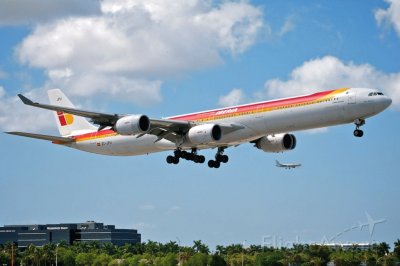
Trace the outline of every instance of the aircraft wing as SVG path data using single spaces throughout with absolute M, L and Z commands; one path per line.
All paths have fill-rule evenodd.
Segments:
M 70 138 L 62 137 L 47 135 L 31 133 L 23 132 L 4 132 L 8 134 L 22 136 L 27 137 L 34 138 L 38 139 L 51 141 L 58 144 L 63 144 L 70 143 L 74 141 L 74 139 Z
M 38 103 L 32 101 L 21 94 L 17 94 L 24 104 L 44 109 L 62 112 L 84 117 L 91 119 L 91 122 L 100 126 L 99 129 L 100 130 L 106 127 L 113 127 L 118 120 L 127 115 L 102 113 L 66 107 Z M 187 133 L 191 127 L 199 124 L 191 121 L 186 121 L 166 119 L 150 119 L 150 124 L 151 126 L 149 131 L 143 134 L 136 136 L 139 138 L 146 134 L 151 134 L 157 136 L 156 142 L 162 139 L 166 139 L 175 142 L 178 136 L 181 136 Z M 219 124 L 223 134 L 228 134 L 234 131 L 245 128 L 244 126 L 235 124 Z
M 59 111 L 75 115 L 84 117 L 89 118 L 91 119 L 93 123 L 97 124 L 104 128 L 105 127 L 110 125 L 110 126 L 114 125 L 119 118 L 123 117 L 123 116 L 116 114 L 111 114 L 101 113 L 71 108 L 59 106 L 43 104 L 35 102 L 32 101 L 21 94 L 18 94 L 18 96 L 22 101 L 24 104 L 40 108 L 45 109 L 56 111 Z

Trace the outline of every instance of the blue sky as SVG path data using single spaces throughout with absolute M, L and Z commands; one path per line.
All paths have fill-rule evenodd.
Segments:
M 364 138 L 353 138 L 354 125 L 347 125 L 308 132 L 295 132 L 298 142 L 296 150 L 282 154 L 264 153 L 248 144 L 226 150 L 231 162 L 217 170 L 188 162 L 173 166 L 165 164 L 166 153 L 134 157 L 109 157 L 85 153 L 41 141 L 0 134 L 0 224 L 78 222 L 94 220 L 123 227 L 139 229 L 143 239 L 164 242 L 178 238 L 187 246 L 199 238 L 209 245 L 240 243 L 285 245 L 293 241 L 320 242 L 326 239 L 336 242 L 386 241 L 393 247 L 393 241 L 400 237 L 398 203 L 400 188 L 398 169 L 400 146 L 398 139 L 400 96 L 400 1 L 205 1 L 175 1 L 174 5 L 148 1 L 89 1 L 83 6 L 77 1 L 58 1 L 42 0 L 32 6 L 20 0 L 0 2 L 0 127 L 2 131 L 15 130 L 56 134 L 56 127 L 50 112 L 26 107 L 15 96 L 21 92 L 39 101 L 47 102 L 46 89 L 59 87 L 80 107 L 107 112 L 128 113 L 143 113 L 153 118 L 192 112 L 229 105 L 351 86 L 379 88 L 394 99 L 390 109 L 366 121 Z M 377 225 L 372 235 L 367 228 L 346 230 L 367 220 L 366 213 L 385 222 Z M 288 171 L 274 167 L 275 159 L 285 162 L 301 162 L 303 167 Z M 206 158 L 213 156 L 214 151 L 205 151 Z

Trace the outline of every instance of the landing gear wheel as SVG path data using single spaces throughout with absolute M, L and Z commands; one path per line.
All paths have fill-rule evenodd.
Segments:
M 183 151 L 178 149 L 179 150 L 175 150 L 174 153 L 175 157 L 179 158 L 182 157 Z
M 229 161 L 229 157 L 226 155 L 222 155 L 221 163 L 222 162 L 223 163 L 227 163 Z
M 215 160 L 219 162 L 222 162 L 223 155 L 218 153 L 215 155 Z
M 173 164 L 178 164 L 179 162 L 179 158 L 177 157 L 173 157 L 174 161 L 173 159 Z
M 205 162 L 205 157 L 201 155 L 199 155 L 195 157 L 195 161 L 196 163 L 200 163 L 201 164 Z
M 362 137 L 364 133 L 363 132 L 363 131 L 359 129 L 359 128 L 365 124 L 365 120 L 363 119 L 356 119 L 354 122 L 356 126 L 356 128 L 353 133 L 355 137 Z
M 213 168 L 214 168 L 215 162 L 214 160 L 209 160 L 208 163 L 208 167 Z
M 356 131 L 355 129 L 353 133 L 355 137 L 362 137 L 364 133 L 363 132 L 362 130 L 356 129 Z
M 175 157 L 170 155 L 168 157 L 167 155 L 166 162 L 169 164 L 173 164 L 175 160 Z
M 211 168 L 218 168 L 220 167 L 220 163 L 219 161 L 209 160 L 208 162 L 208 166 Z

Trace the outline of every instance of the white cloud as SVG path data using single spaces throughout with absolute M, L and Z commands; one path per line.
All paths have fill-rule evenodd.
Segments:
M 240 55 L 255 42 L 263 23 L 261 8 L 252 5 L 246 1 L 224 1 L 215 3 L 210 0 L 182 0 L 172 1 L 144 0 L 93 0 L 81 6 L 81 1 L 51 0 L 7 0 L 0 3 L 0 25 L 6 23 L 35 23 L 33 30 L 20 44 L 15 50 L 16 55 L 21 63 L 44 70 L 47 79 L 42 89 L 24 93 L 36 100 L 46 102 L 45 90 L 52 88 L 60 88 L 69 96 L 88 97 L 98 95 L 120 101 L 128 101 L 140 105 L 152 105 L 162 101 L 161 88 L 165 78 L 180 75 L 184 72 L 214 66 L 223 62 L 222 54 Z M 18 97 L 6 95 L 3 88 L 0 100 L 0 128 L 7 130 L 17 130 L 36 131 L 49 128 L 52 124 L 47 122 L 51 117 L 51 112 L 45 112 L 21 105 Z M 6 77 L 6 73 L 0 72 L 0 78 Z M 47 13 L 53 13 L 49 18 Z
M 375 18 L 379 26 L 393 26 L 399 37 L 400 37 L 400 1 L 398 0 L 385 0 L 389 5 L 390 6 L 386 9 L 377 9 L 375 12 Z
M 293 96 L 301 94 L 308 94 L 316 91 L 334 89 L 344 87 L 368 87 L 380 89 L 388 94 L 393 100 L 393 104 L 396 108 L 400 108 L 400 73 L 385 73 L 368 64 L 356 64 L 352 62 L 344 62 L 337 58 L 332 56 L 325 56 L 325 57 L 313 59 L 305 62 L 300 66 L 294 69 L 290 74 L 288 80 L 272 79 L 265 82 L 265 91 L 259 94 L 260 97 L 267 97 L 272 98 Z
M 100 9 L 99 4 L 97 0 L 88 0 L 84 1 L 76 0 L 2 0 L 0 3 L 0 25 L 16 25 L 41 22 L 65 16 L 99 13 Z
M 47 86 L 61 87 L 70 95 L 83 95 L 87 96 L 99 93 L 106 94 L 118 99 L 129 100 L 137 103 L 152 104 L 161 101 L 161 80 L 170 75 L 178 75 L 183 72 L 208 67 L 222 62 L 221 52 L 227 51 L 233 54 L 241 53 L 254 43 L 263 22 L 261 10 L 245 1 L 224 1 L 218 5 L 213 5 L 212 1 L 200 0 L 178 0 L 173 2 L 153 0 L 103 0 L 101 4 L 101 15 L 70 17 L 38 25 L 30 35 L 23 40 L 16 52 L 20 62 L 34 67 L 43 68 L 48 75 Z
M 245 95 L 241 89 L 233 89 L 226 95 L 220 97 L 218 103 L 219 106 L 224 107 L 236 105 L 238 105 L 244 102 L 245 98 Z
M 281 37 L 285 35 L 285 34 L 294 30 L 295 28 L 294 18 L 295 17 L 291 16 L 287 18 L 284 23 L 280 30 L 279 29 L 278 36 Z
M 261 18 L 262 14 L 260 10 L 244 2 L 224 2 L 218 9 L 214 9 L 208 12 L 195 16 L 195 23 L 202 26 L 218 36 L 218 45 L 223 48 L 227 49 L 233 53 L 241 53 L 254 43 L 256 37 L 263 24 Z

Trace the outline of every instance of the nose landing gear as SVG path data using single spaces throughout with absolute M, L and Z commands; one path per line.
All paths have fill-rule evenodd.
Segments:
M 364 133 L 363 131 L 359 129 L 359 128 L 365 124 L 365 120 L 363 119 L 356 119 L 354 122 L 356 126 L 356 128 L 353 133 L 355 137 L 362 137 Z

